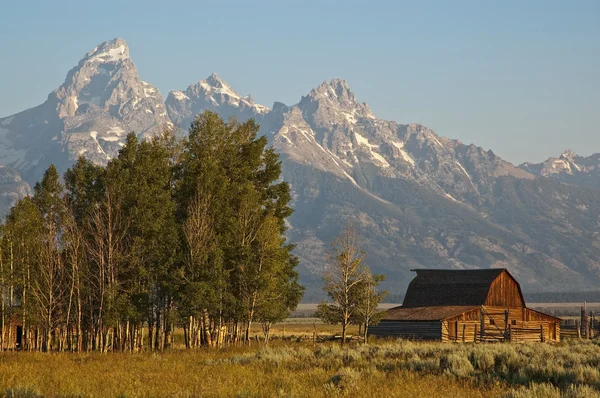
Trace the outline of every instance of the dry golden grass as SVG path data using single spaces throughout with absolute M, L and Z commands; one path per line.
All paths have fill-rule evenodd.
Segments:
M 457 397 L 498 396 L 500 392 L 499 386 L 485 387 L 473 385 L 470 381 L 453 379 L 442 375 L 424 375 L 404 369 L 378 370 L 374 367 L 348 367 L 336 361 L 323 360 L 320 366 L 309 366 L 293 358 L 289 343 L 279 343 L 277 347 L 263 351 L 258 347 L 233 347 L 221 350 L 204 349 L 196 351 L 176 351 L 158 354 L 74 354 L 6 353 L 0 354 L 0 391 L 16 391 L 15 396 L 35 397 L 39 394 L 49 397 L 71 396 L 100 397 L 162 397 L 166 396 L 181 397 L 307 397 L 354 396 L 366 393 L 373 396 L 415 397 L 421 396 L 436 397 L 453 396 Z M 294 349 L 309 350 L 305 345 L 294 343 Z M 260 359 L 260 353 L 274 356 L 270 359 Z
M 502 397 L 525 398 L 598 397 L 600 386 L 600 346 L 591 341 L 575 341 L 558 344 L 462 344 L 375 340 L 366 345 L 353 343 L 342 349 L 337 341 L 312 345 L 313 319 L 298 322 L 286 321 L 284 341 L 282 324 L 274 326 L 273 333 L 274 339 L 267 349 L 261 344 L 213 349 L 186 350 L 179 348 L 164 353 L 54 354 L 11 352 L 0 353 L 0 396 L 11 397 L 203 397 L 324 397 L 347 396 L 432 397 Z M 338 333 L 338 327 L 320 324 L 315 322 L 319 335 Z M 182 346 L 179 333 L 177 348 Z
M 271 335 L 277 338 L 285 337 L 290 338 L 302 336 L 307 337 L 311 337 L 316 329 L 317 335 L 322 336 L 341 335 L 341 330 L 339 325 L 324 324 L 319 318 L 292 318 L 283 322 L 273 324 L 271 328 Z M 262 337 L 262 328 L 260 324 L 255 324 L 251 329 L 251 335 Z M 358 328 L 355 324 L 348 327 L 348 335 L 358 335 Z

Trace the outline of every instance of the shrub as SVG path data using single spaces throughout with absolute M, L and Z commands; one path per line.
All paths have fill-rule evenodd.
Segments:
M 546 384 L 533 384 L 527 387 L 522 387 L 518 389 L 513 390 L 503 395 L 503 398 L 561 398 L 560 390 L 554 387 L 553 385 L 545 383 Z
M 449 354 L 444 354 L 440 359 L 440 368 L 446 372 L 459 377 L 464 377 L 468 376 L 472 374 L 474 369 L 471 363 L 466 356 L 456 353 L 451 353 Z
M 483 372 L 487 372 L 493 369 L 495 364 L 495 359 L 494 355 L 492 351 L 484 348 L 480 348 L 475 350 L 471 353 L 470 359 L 472 364 L 474 368 L 479 370 Z
M 360 373 L 355 370 L 351 368 L 342 368 L 339 373 L 331 377 L 328 384 L 332 385 L 337 390 L 343 393 L 348 393 L 356 389 L 358 382 L 360 378 Z
M 598 398 L 600 394 L 598 391 L 588 386 L 576 385 L 571 385 L 562 391 L 558 388 L 548 383 L 544 383 L 540 384 L 532 384 L 526 387 L 522 387 L 508 392 L 503 395 L 503 398 Z
M 597 384 L 599 381 L 599 374 L 597 369 L 587 365 L 576 365 L 572 371 L 574 375 L 575 383 L 582 384 Z

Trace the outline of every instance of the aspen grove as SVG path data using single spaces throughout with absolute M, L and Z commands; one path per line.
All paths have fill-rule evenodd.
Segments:
M 58 351 L 136 351 L 142 349 L 162 350 L 172 346 L 175 327 L 183 329 L 185 347 L 218 346 L 248 341 L 252 323 L 262 323 L 265 341 L 269 339 L 270 325 L 285 318 L 296 308 L 304 289 L 298 284 L 297 260 L 285 238 L 286 220 L 291 214 L 289 185 L 281 180 L 281 162 L 265 137 L 258 137 L 259 126 L 252 120 L 242 123 L 232 120 L 225 122 L 215 113 L 205 112 L 195 119 L 186 138 L 177 140 L 170 132 L 143 141 L 131 132 L 118 155 L 105 166 L 95 165 L 81 156 L 62 179 L 53 165 L 48 168 L 32 195 L 16 202 L 1 229 L 0 254 L 1 348 L 14 348 L 18 339 L 23 350 Z

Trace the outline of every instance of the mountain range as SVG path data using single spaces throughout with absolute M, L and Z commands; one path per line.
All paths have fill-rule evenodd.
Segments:
M 251 96 L 242 96 L 215 73 L 181 91 L 171 91 L 165 101 L 157 88 L 141 80 L 124 39 L 113 39 L 94 48 L 67 75 L 64 83 L 50 94 L 43 104 L 0 120 L 0 212 L 5 215 L 13 202 L 30 193 L 30 188 L 52 162 L 63 172 L 82 154 L 101 165 L 116 155 L 130 130 L 145 138 L 168 128 L 185 132 L 196 115 L 207 109 L 243 121 L 253 117 L 282 158 L 284 179 L 292 185 L 294 213 L 290 219 L 289 240 L 297 245 L 296 254 L 301 258 L 301 279 L 308 288 L 306 299 L 319 298 L 320 274 L 329 244 L 345 222 L 352 220 L 360 233 L 368 264 L 377 272 L 387 274 L 386 288 L 393 293 L 403 293 L 414 268 L 508 268 L 527 291 L 593 290 L 600 281 L 600 153 L 584 158 L 569 151 L 539 164 L 512 165 L 489 150 L 438 135 L 421 124 L 405 124 L 379 119 L 365 102 L 359 102 L 346 81 L 338 79 L 323 82 L 291 106 L 276 101 L 270 108 L 254 102 Z

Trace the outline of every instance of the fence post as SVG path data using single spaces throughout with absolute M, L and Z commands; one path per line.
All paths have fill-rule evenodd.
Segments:
M 484 342 L 484 337 L 485 323 L 483 309 L 482 307 L 480 314 L 480 341 Z
M 464 344 L 465 340 L 465 336 L 466 324 L 463 324 L 462 333 L 462 341 Z
M 586 339 L 590 339 L 589 319 L 588 316 L 587 311 L 584 310 L 584 325 L 585 337 Z
M 581 329 L 583 329 L 582 334 L 584 339 L 587 339 L 587 333 L 586 335 L 587 330 L 585 322 L 586 314 L 585 315 L 586 309 L 586 302 L 584 301 L 582 306 L 581 307 Z
M 578 339 L 581 339 L 581 333 L 580 322 L 577 320 L 575 320 L 575 324 L 577 332 L 577 335 Z
M 504 339 L 507 340 L 507 335 L 509 327 L 509 311 L 510 310 L 506 309 L 504 314 L 505 326 L 504 335 Z
M 455 334 L 454 337 L 454 342 L 458 342 L 458 332 L 459 334 L 458 327 L 458 320 L 454 321 L 454 325 L 453 330 Z

